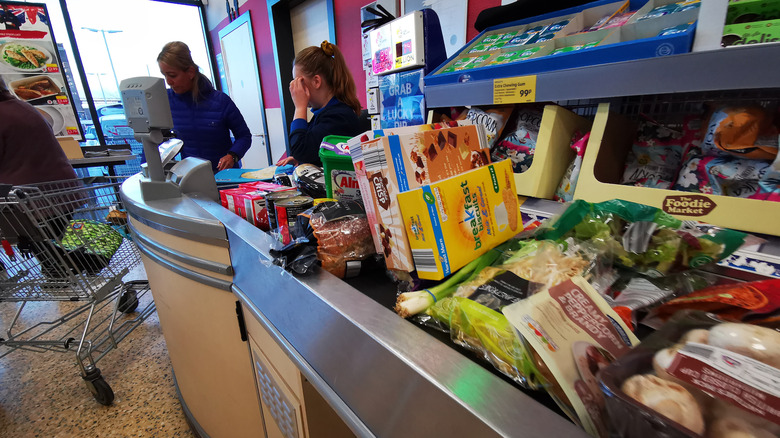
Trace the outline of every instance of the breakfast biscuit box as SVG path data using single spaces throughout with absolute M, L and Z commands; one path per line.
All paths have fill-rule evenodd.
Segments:
M 429 183 L 442 180 L 490 163 L 484 128 L 480 125 L 470 125 L 453 128 L 421 131 L 400 135 L 385 136 L 361 144 L 363 163 L 376 223 L 371 223 L 377 251 L 384 254 L 388 268 L 410 272 L 415 269 L 396 196 Z
M 421 279 L 441 280 L 479 256 L 522 231 L 522 226 L 511 161 L 504 160 L 413 190 L 397 195 L 415 267 Z

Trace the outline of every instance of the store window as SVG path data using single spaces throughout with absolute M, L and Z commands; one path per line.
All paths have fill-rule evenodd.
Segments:
M 178 40 L 187 43 L 192 52 L 193 58 L 205 75 L 214 81 L 200 8 L 194 1 L 191 5 L 180 1 L 172 2 L 148 0 L 31 0 L 26 3 L 46 3 L 63 60 L 69 62 L 74 96 L 85 137 L 84 145 L 130 145 L 134 154 L 141 154 L 141 144 L 133 139 L 133 135 L 125 120 L 119 92 L 119 85 L 123 79 L 139 76 L 162 76 L 155 59 L 165 43 Z M 63 5 L 69 18 L 86 78 L 85 82 L 75 65 L 77 58 L 69 39 Z M 117 168 L 117 173 L 137 173 L 140 160 Z M 84 81 L 88 87 L 97 119 L 93 121 L 83 85 Z M 101 129 L 95 129 L 97 123 Z

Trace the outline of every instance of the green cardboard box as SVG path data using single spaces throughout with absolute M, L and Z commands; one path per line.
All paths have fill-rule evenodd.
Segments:
M 742 23 L 780 19 L 780 0 L 730 0 L 725 24 L 728 25 Z
M 780 42 L 780 19 L 770 20 L 746 23 L 732 24 L 724 26 L 722 41 L 723 47 L 733 46 Z

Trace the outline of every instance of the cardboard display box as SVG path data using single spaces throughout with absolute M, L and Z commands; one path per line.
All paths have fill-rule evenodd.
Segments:
M 476 44 L 484 40 L 485 35 L 497 34 L 530 26 L 527 22 L 516 22 L 487 29 L 425 78 L 426 86 L 453 84 L 466 80 L 464 75 L 468 75 L 468 81 L 486 80 L 532 74 L 556 70 L 685 53 L 691 51 L 696 27 L 693 23 L 679 33 L 658 36 L 662 30 L 695 22 L 698 18 L 699 8 L 639 21 L 643 11 L 649 12 L 652 8 L 674 2 L 674 0 L 653 0 L 647 1 L 635 0 L 630 2 L 630 10 L 637 10 L 636 15 L 623 26 L 566 36 L 562 31 L 556 39 L 539 43 L 513 47 L 505 45 L 495 50 L 482 53 L 469 53 Z M 533 56 L 509 63 L 494 63 L 495 59 L 502 54 L 522 48 L 529 48 L 542 47 Z M 595 36 L 586 34 L 597 32 L 604 37 L 599 44 L 586 50 L 579 50 L 548 56 L 554 49 L 597 40 Z M 466 62 L 465 57 L 473 58 Z M 618 2 L 616 8 L 624 3 Z
M 624 163 L 636 135 L 636 124 L 627 118 L 609 111 L 609 103 L 600 104 L 594 120 L 590 138 L 583 161 L 574 198 L 593 202 L 600 202 L 612 199 L 621 199 L 641 203 L 659 208 L 681 219 L 702 221 L 714 225 L 757 233 L 780 235 L 780 229 L 776 218 L 780 216 L 780 203 L 768 201 L 624 185 L 618 184 L 624 172 Z
M 519 195 L 548 199 L 552 198 L 568 165 L 574 158 L 575 154 L 571 147 L 571 138 L 577 130 L 585 134 L 590 128 L 591 122 L 562 107 L 555 105 L 546 105 L 544 109 L 532 164 L 526 172 L 514 174 L 515 184 Z
M 79 144 L 76 140 L 71 137 L 57 137 L 57 139 L 65 153 L 68 159 L 80 159 L 84 158 L 83 152 Z

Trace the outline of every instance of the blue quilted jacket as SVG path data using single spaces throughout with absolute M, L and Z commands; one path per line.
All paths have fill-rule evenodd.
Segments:
M 199 85 L 201 92 L 201 98 L 197 103 L 193 101 L 191 93 L 177 94 L 168 88 L 168 94 L 176 136 L 183 141 L 182 154 L 183 159 L 190 156 L 210 160 L 215 171 L 220 158 L 230 152 L 235 153 L 239 158 L 243 157 L 251 145 L 251 133 L 242 115 L 235 104 L 228 95 L 215 89 L 207 79 L 201 78 Z M 231 141 L 230 132 L 232 132 L 236 142 Z

